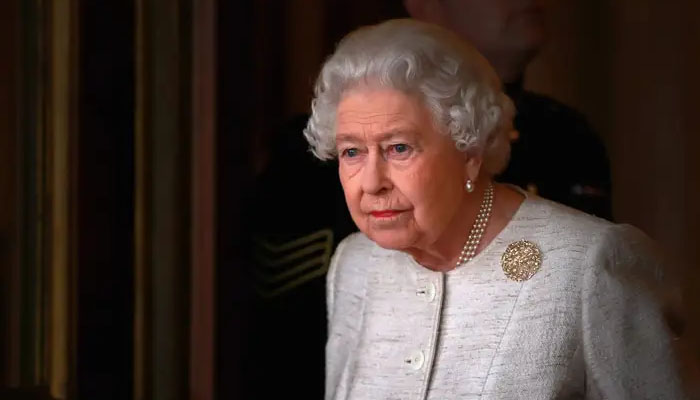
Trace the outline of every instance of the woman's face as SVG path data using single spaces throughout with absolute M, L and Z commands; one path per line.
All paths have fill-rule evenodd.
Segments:
M 367 89 L 352 90 L 343 96 L 337 110 L 336 125 L 336 143 L 339 160 L 339 175 L 351 215 L 360 230 L 382 247 L 399 250 L 424 247 L 436 242 L 454 218 L 464 198 L 464 184 L 467 178 L 466 154 L 457 150 L 451 137 L 436 130 L 430 113 L 417 98 L 392 89 Z

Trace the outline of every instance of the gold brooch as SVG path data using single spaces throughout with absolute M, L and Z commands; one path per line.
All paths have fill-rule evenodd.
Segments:
M 501 259 L 502 268 L 506 276 L 511 279 L 520 282 L 530 279 L 540 268 L 542 259 L 541 252 L 537 246 L 533 243 L 525 240 L 520 240 L 509 244 Z

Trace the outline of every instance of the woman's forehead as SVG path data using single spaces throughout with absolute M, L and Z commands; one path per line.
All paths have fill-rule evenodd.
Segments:
M 336 129 L 336 142 L 350 141 L 354 142 L 361 141 L 383 142 L 400 139 L 405 140 L 416 138 L 428 130 L 420 121 L 413 118 L 407 118 L 403 115 L 384 115 L 379 114 L 369 117 L 365 116 L 357 117 L 353 115 L 348 115 L 341 120 L 339 117 Z
M 392 89 L 370 89 L 357 92 L 352 92 L 344 96 L 338 106 L 336 117 L 336 130 L 338 138 L 346 135 L 359 134 L 364 135 L 370 133 L 384 136 L 388 135 L 409 134 L 418 131 L 424 131 L 425 125 L 431 123 L 430 115 L 425 107 L 414 97 Z
M 351 133 L 362 133 L 371 132 L 383 134 L 391 134 L 404 133 L 421 129 L 421 122 L 410 116 L 385 114 L 365 115 L 350 115 L 338 116 L 336 134 Z

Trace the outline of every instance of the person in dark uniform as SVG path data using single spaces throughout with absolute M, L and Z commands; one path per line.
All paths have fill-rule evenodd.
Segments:
M 302 134 L 309 116 L 301 115 L 292 120 L 273 138 L 267 164 L 256 181 L 246 209 L 248 240 L 246 311 L 243 363 L 245 367 L 243 399 L 323 399 L 324 367 L 324 352 L 326 337 L 325 275 L 332 255 L 337 244 L 356 229 L 349 215 L 338 178 L 337 163 L 324 163 L 313 157 Z
M 309 115 L 296 117 L 273 141 L 270 161 L 258 180 L 249 207 L 250 256 L 248 264 L 250 293 L 247 348 L 243 361 L 247 370 L 245 398 L 256 399 L 296 398 L 319 399 L 323 397 L 324 373 L 324 351 L 326 338 L 325 273 L 336 245 L 356 228 L 349 215 L 337 175 L 337 162 L 322 163 L 313 157 L 302 134 Z M 553 99 L 524 90 L 522 84 L 525 67 L 534 56 L 544 40 L 541 11 L 534 2 L 509 2 L 505 0 L 404 0 L 406 10 L 412 17 L 451 28 L 470 41 L 487 57 L 506 84 L 506 92 L 514 101 L 517 111 L 509 166 L 497 179 L 502 182 L 512 183 L 541 196 L 607 219 L 611 219 L 609 166 L 604 146 L 581 114 Z
M 605 219 L 612 220 L 610 193 L 611 189 L 609 163 L 604 145 L 581 114 L 557 101 L 542 95 L 523 90 L 521 81 L 506 85 L 506 92 L 513 99 L 517 110 L 514 125 L 518 132 L 518 138 L 512 142 L 510 162 L 506 170 L 498 177 L 499 181 L 515 184 L 548 199 L 558 202 Z
M 512 145 L 511 160 L 507 170 L 498 177 L 499 181 L 518 185 L 541 196 L 603 218 L 611 220 L 611 184 L 608 158 L 602 142 L 582 114 L 555 100 L 523 89 L 523 78 L 526 67 L 535 56 L 546 39 L 544 20 L 544 0 L 404 0 L 406 11 L 414 18 L 446 27 L 474 45 L 490 62 L 505 85 L 506 92 L 514 101 L 517 112 L 514 123 L 517 134 Z

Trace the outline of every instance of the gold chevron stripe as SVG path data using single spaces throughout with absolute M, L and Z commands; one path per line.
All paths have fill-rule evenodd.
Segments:
M 329 258 L 325 255 L 317 257 L 308 260 L 282 272 L 275 274 L 267 274 L 261 271 L 254 270 L 254 274 L 258 280 L 271 284 L 280 282 L 285 280 L 306 270 L 311 269 L 315 266 L 319 266 L 322 268 L 327 268 Z
M 268 241 L 258 237 L 254 240 L 261 246 L 271 252 L 283 252 L 294 248 L 320 239 L 325 239 L 331 246 L 333 241 L 333 231 L 329 229 L 322 229 L 306 236 L 303 236 L 294 240 L 277 245 L 273 244 Z
M 299 277 L 280 287 L 271 290 L 269 289 L 264 289 L 257 285 L 255 286 L 256 290 L 262 297 L 267 298 L 271 298 L 279 296 L 315 278 L 322 276 L 326 274 L 328 268 L 328 264 L 324 264 L 324 267 L 321 269 L 315 270 L 308 274 Z
M 256 251 L 255 257 L 264 267 L 279 267 L 279 266 L 319 251 L 324 249 L 324 253 L 331 251 L 328 243 L 320 243 L 318 244 L 312 245 L 301 249 L 277 259 L 272 259 L 263 255 L 260 251 Z

